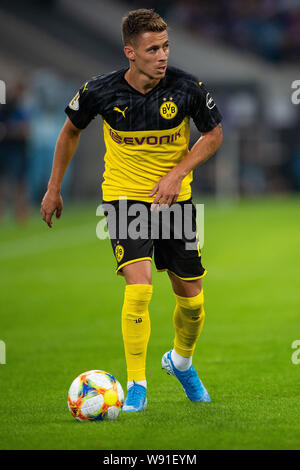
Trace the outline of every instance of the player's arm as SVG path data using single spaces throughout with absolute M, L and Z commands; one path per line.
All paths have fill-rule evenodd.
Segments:
M 61 215 L 63 207 L 63 201 L 61 195 L 61 187 L 64 175 L 69 164 L 77 148 L 80 137 L 81 129 L 78 129 L 71 121 L 68 117 L 67 117 L 65 122 L 58 137 L 55 149 L 52 170 L 48 185 L 48 189 L 41 203 L 41 210 L 42 218 L 48 225 L 51 228 L 53 224 L 52 219 L 55 212 L 58 219 Z
M 153 204 L 160 204 L 158 205 L 166 204 L 170 205 L 176 202 L 177 199 L 180 192 L 182 181 L 188 174 L 198 166 L 202 164 L 210 158 L 215 153 L 222 143 L 223 138 L 222 127 L 219 123 L 215 128 L 208 132 L 202 132 L 201 136 L 184 159 L 167 174 L 160 179 L 150 194 L 150 196 L 156 195 Z
M 54 156 L 52 171 L 49 182 L 47 191 L 42 201 L 41 208 L 42 219 L 52 228 L 52 216 L 56 211 L 56 217 L 59 218 L 61 214 L 63 206 L 63 202 L 60 192 L 63 179 L 66 170 L 76 150 L 80 137 L 81 131 L 86 128 L 91 121 L 98 113 L 97 101 L 95 98 L 93 90 L 95 88 L 93 80 L 90 82 L 86 82 L 78 91 L 65 109 L 67 116 L 68 116 L 57 140 Z

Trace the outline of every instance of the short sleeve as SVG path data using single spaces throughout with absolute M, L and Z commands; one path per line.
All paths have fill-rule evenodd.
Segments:
M 200 132 L 208 132 L 215 128 L 221 121 L 222 117 L 219 111 L 213 98 L 206 88 L 202 82 L 192 84 L 194 85 L 191 88 L 191 105 L 190 114 L 196 126 Z
M 72 122 L 77 128 L 82 129 L 86 128 L 91 121 L 98 113 L 96 103 L 94 98 L 94 94 L 90 88 L 89 90 L 89 82 L 86 82 L 79 90 L 71 101 L 65 109 L 65 112 L 68 116 Z

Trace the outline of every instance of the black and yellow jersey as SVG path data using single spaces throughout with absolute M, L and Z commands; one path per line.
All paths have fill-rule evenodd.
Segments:
M 200 132 L 208 132 L 218 125 L 221 120 L 221 116 L 213 99 L 203 84 L 194 77 L 176 68 L 168 67 L 164 78 L 149 93 L 143 94 L 131 87 L 124 77 L 127 68 L 93 78 L 82 86 L 65 110 L 72 123 L 79 129 L 84 129 L 97 114 L 101 115 L 103 119 L 104 138 L 106 147 L 104 181 L 102 185 L 103 199 L 109 201 L 125 197 L 129 199 L 152 202 L 153 198 L 149 194 L 159 179 L 167 173 L 185 157 L 189 149 L 189 121 L 191 117 Z M 183 179 L 178 201 L 188 200 L 191 195 L 192 172 Z

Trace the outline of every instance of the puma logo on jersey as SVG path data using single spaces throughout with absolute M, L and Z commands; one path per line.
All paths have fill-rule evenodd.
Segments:
M 114 107 L 113 110 L 118 112 L 122 114 L 125 119 L 125 112 L 128 108 L 128 105 L 123 111 L 117 107 Z

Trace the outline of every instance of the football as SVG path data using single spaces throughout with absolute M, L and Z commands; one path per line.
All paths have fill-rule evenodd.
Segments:
M 101 421 L 105 419 L 113 420 L 117 418 L 121 409 L 124 399 L 124 393 L 121 385 L 115 377 L 105 371 L 99 370 L 92 370 L 81 374 L 72 382 L 68 394 L 68 407 L 73 417 L 79 421 Z

